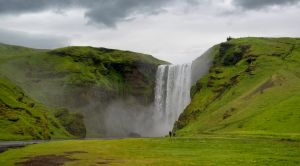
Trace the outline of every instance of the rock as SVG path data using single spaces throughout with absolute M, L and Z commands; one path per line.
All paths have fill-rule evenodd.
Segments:
M 32 102 L 27 105 L 32 108 L 35 106 L 35 103 L 32 103 Z
M 61 110 L 57 110 L 55 114 L 55 117 L 59 119 L 60 122 L 65 128 L 69 133 L 75 136 L 80 138 L 84 138 L 86 135 L 86 129 L 83 118 L 84 119 L 82 115 L 78 113 L 71 113 L 66 109 L 59 109 Z
M 139 134 L 134 132 L 130 132 L 132 133 L 129 133 L 128 137 L 136 138 L 140 138 L 142 136 Z
M 17 115 L 9 115 L 8 118 L 9 121 L 16 122 L 20 119 L 19 118 Z

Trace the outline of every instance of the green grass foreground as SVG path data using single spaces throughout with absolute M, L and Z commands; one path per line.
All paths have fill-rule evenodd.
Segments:
M 172 139 L 166 138 L 148 138 L 128 139 L 106 140 L 82 140 L 56 141 L 32 145 L 19 149 L 13 149 L 0 154 L 0 165 L 10 166 L 23 161 L 30 160 L 30 157 L 48 155 L 61 155 L 71 159 L 63 164 L 70 166 L 75 165 L 89 166 L 94 165 L 182 165 L 270 165 L 300 165 L 300 142 L 295 140 L 289 140 L 269 138 L 249 138 L 211 137 L 199 138 L 176 138 Z

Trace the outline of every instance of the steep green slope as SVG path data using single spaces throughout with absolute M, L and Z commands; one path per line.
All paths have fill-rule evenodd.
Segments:
M 113 102 L 120 100 L 133 107 L 141 105 L 145 106 L 149 105 L 153 102 L 154 96 L 155 77 L 157 66 L 166 63 L 148 55 L 126 51 L 116 50 L 103 48 L 85 47 L 69 47 L 52 50 L 39 50 L 1 44 L 0 47 L 0 72 L 11 80 L 24 90 L 27 94 L 36 100 L 51 107 L 62 108 L 66 108 L 71 111 L 83 114 L 88 136 L 104 136 L 108 132 L 104 124 L 106 108 L 114 104 Z
M 157 66 L 165 62 L 158 60 L 149 55 L 141 54 L 128 51 L 123 51 L 103 48 L 83 47 L 69 47 L 65 48 L 50 51 L 50 56 L 55 56 L 60 58 L 56 63 L 56 68 L 59 72 L 69 72 L 68 76 L 65 81 L 69 84 L 82 86 L 87 85 L 97 85 L 107 91 L 111 91 L 125 96 L 129 94 L 133 95 L 142 100 L 142 102 L 147 103 L 151 101 L 153 96 L 154 78 Z M 57 64 L 63 58 L 72 58 L 70 59 L 66 59 L 64 63 Z M 76 74 L 80 71 L 80 75 Z
M 66 138 L 80 137 L 81 135 L 70 130 L 67 125 L 61 125 L 62 121 L 58 118 L 52 113 L 59 112 L 59 110 L 52 110 L 45 106 L 33 100 L 24 93 L 20 88 L 15 85 L 4 76 L 0 75 L 0 140 L 13 140 L 36 139 Z M 74 121 L 78 122 L 77 127 L 83 119 L 75 119 L 73 114 L 69 114 L 67 111 L 66 116 Z M 83 125 L 81 128 L 85 129 Z M 76 130 L 80 128 L 78 127 Z
M 239 38 L 214 46 L 211 55 L 214 59 L 213 64 L 208 74 L 197 82 L 197 84 L 191 89 L 192 99 L 191 104 L 189 105 L 176 123 L 174 128 L 179 135 L 192 136 L 209 133 L 220 134 L 259 135 L 285 136 L 296 137 L 300 136 L 300 39 L 286 38 Z

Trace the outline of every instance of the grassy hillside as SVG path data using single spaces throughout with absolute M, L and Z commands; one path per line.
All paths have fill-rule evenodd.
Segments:
M 49 52 L 50 59 L 54 57 L 59 59 L 54 63 L 56 71 L 62 73 L 67 72 L 68 74 L 64 81 L 69 84 L 82 86 L 87 85 L 95 85 L 102 88 L 103 90 L 110 91 L 119 95 L 133 95 L 142 100 L 142 102 L 147 103 L 152 102 L 156 68 L 159 64 L 167 63 L 148 55 L 126 51 L 116 50 L 104 48 L 82 47 L 68 47 L 55 50 Z M 58 62 L 64 60 L 64 62 Z
M 29 96 L 35 100 L 53 108 L 65 108 L 73 112 L 82 114 L 87 128 L 87 132 L 89 136 L 103 136 L 107 132 L 103 123 L 104 119 L 103 112 L 114 100 L 123 100 L 131 105 L 147 105 L 152 103 L 154 96 L 155 76 L 157 65 L 166 63 L 148 55 L 126 51 L 116 50 L 103 48 L 85 47 L 69 47 L 52 50 L 40 50 L 2 44 L 0 44 L 0 73 L 6 77 L 19 87 Z M 69 124 L 73 124 L 65 115 L 63 110 L 56 114 Z M 83 117 L 74 116 L 70 119 L 79 119 Z
M 187 136 L 195 136 L 203 134 L 217 134 L 250 135 L 300 137 L 300 39 L 286 38 L 239 38 L 214 46 L 211 55 L 214 59 L 213 64 L 208 74 L 198 81 L 191 91 L 192 97 L 191 103 L 177 121 L 174 129 L 177 130 L 178 135 Z
M 123 95 L 130 94 L 136 95 L 145 102 L 149 102 L 153 96 L 152 91 L 154 84 L 153 75 L 155 75 L 157 65 L 167 63 L 151 57 L 153 56 L 132 52 L 108 49 L 104 48 L 82 47 L 69 47 L 52 50 L 38 50 L 1 44 L 0 47 L 0 71 L 16 82 L 23 86 L 23 84 L 34 84 L 29 88 L 30 90 L 59 91 L 55 89 L 62 85 L 60 84 L 74 86 L 71 88 L 84 87 L 90 87 L 94 86 L 102 88 L 102 90 L 117 94 L 122 93 Z M 52 99 L 51 94 L 42 97 L 38 96 L 49 102 L 56 99 Z M 47 85 L 47 90 L 37 87 Z M 24 85 L 25 89 L 30 85 Z M 57 96 L 52 97 L 57 99 Z M 140 91 L 137 89 L 143 89 Z
M 24 93 L 24 91 L 17 86 L 4 76 L 0 75 L 0 140 L 22 140 L 29 139 L 27 140 L 38 139 L 67 138 L 73 138 L 83 136 L 79 134 L 74 132 L 66 127 L 73 126 L 71 125 L 64 125 L 64 120 L 56 117 L 60 117 L 53 114 L 59 112 L 59 110 L 52 110 L 44 105 L 33 100 Z M 75 114 L 71 114 L 69 112 L 65 113 L 65 117 L 71 118 L 74 122 L 78 123 L 77 126 L 79 126 L 82 119 L 78 119 L 74 118 Z M 84 125 L 80 127 L 85 130 Z M 79 127 L 75 129 L 77 130 L 81 128 Z

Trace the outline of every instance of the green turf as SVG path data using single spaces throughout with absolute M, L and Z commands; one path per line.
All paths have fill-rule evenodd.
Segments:
M 292 141 L 269 139 L 240 138 L 220 137 L 205 137 L 203 138 L 175 138 L 177 139 L 161 138 L 131 139 L 103 140 L 60 141 L 44 143 L 33 145 L 20 149 L 10 150 L 0 155 L 0 164 L 8 166 L 27 160 L 27 157 L 49 155 L 53 154 L 58 155 L 65 155 L 69 153 L 68 157 L 76 160 L 65 163 L 65 165 L 80 165 L 85 166 L 106 164 L 111 165 L 233 165 L 279 165 L 300 165 L 300 142 L 296 141 Z

